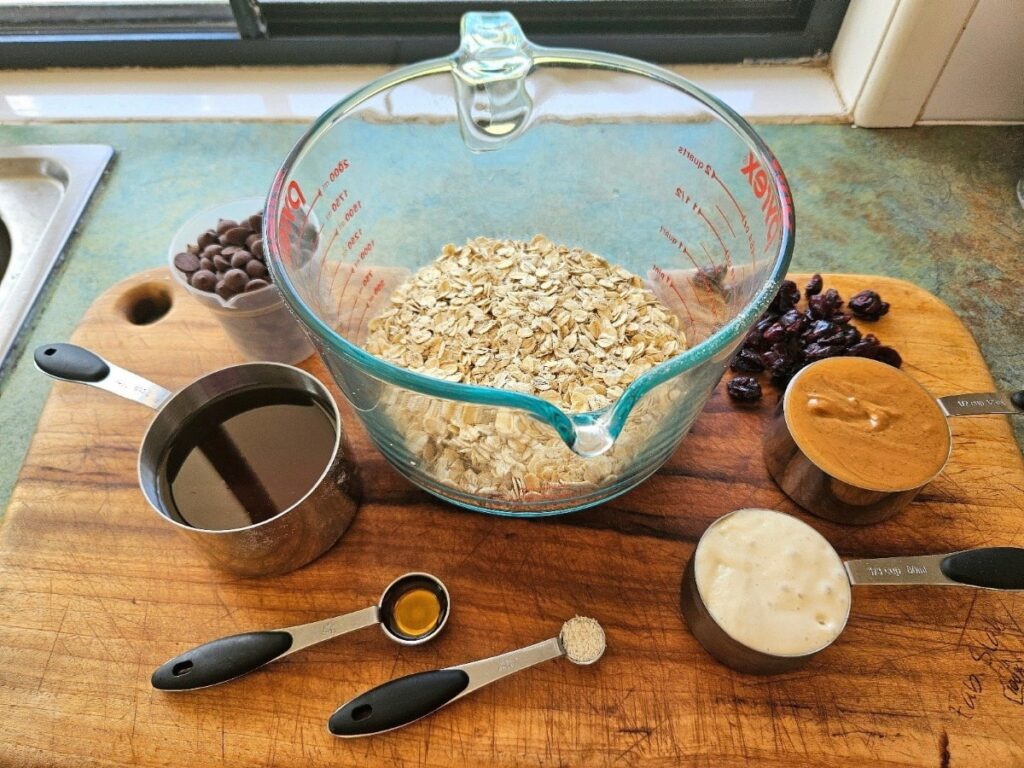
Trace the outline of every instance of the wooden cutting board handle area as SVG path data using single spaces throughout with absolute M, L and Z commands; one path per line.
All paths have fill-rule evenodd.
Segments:
M 300 365 L 333 387 L 365 486 L 363 503 L 342 541 L 313 563 L 285 576 L 243 580 L 215 570 L 147 505 L 137 484 L 137 452 L 152 412 L 91 388 L 37 378 L 50 393 L 0 531 L 0 767 L 136 766 L 621 766 L 924 766 L 935 768 L 1024 766 L 1024 595 L 942 587 L 857 587 L 847 628 L 839 640 L 799 671 L 762 678 L 736 673 L 715 662 L 689 634 L 679 611 L 683 567 L 701 533 L 715 517 L 740 507 L 768 507 L 796 514 L 826 536 L 844 558 L 947 552 L 977 546 L 1024 546 L 1024 465 L 1005 416 L 952 419 L 954 447 L 948 467 L 905 511 L 880 524 L 855 528 L 812 518 L 786 499 L 766 474 L 760 436 L 779 394 L 769 387 L 759 407 L 735 408 L 720 386 L 670 462 L 634 491 L 590 511 L 538 520 L 507 519 L 459 510 L 412 486 L 386 464 L 316 357 Z M 387 583 L 406 571 L 433 572 L 445 582 L 453 599 L 450 621 L 438 639 L 419 647 L 401 647 L 373 626 L 307 649 L 234 682 L 185 694 L 153 690 L 149 677 L 160 664 L 198 644 L 228 634 L 300 624 L 372 606 Z M 213 317 L 159 269 L 131 277 L 99 296 L 69 339 L 172 390 L 200 375 L 242 360 Z M 554 637 L 564 620 L 578 614 L 597 618 L 607 632 L 608 650 L 596 665 L 580 668 L 561 658 L 504 679 L 411 726 L 373 738 L 344 740 L 329 735 L 326 722 L 337 705 L 393 677 L 470 661 Z M 967 327 L 936 297 L 904 281 L 874 276 L 824 276 L 845 298 L 866 287 L 879 291 L 893 309 L 878 322 L 857 324 L 901 352 L 907 372 L 936 395 L 991 391 L 993 381 Z

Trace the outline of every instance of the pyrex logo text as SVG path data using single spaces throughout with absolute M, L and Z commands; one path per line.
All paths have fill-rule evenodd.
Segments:
M 295 212 L 301 209 L 301 206 L 305 204 L 306 200 L 299 184 L 295 181 L 291 181 L 287 188 L 285 197 L 286 205 L 281 209 L 278 227 L 278 241 L 282 258 L 289 259 L 291 255 L 292 238 L 298 229 Z
M 741 167 L 741 173 L 745 176 L 755 196 L 761 200 L 761 207 L 766 228 L 766 248 L 778 236 L 782 226 L 782 214 L 789 215 L 791 210 L 788 200 L 784 199 L 782 203 L 784 211 L 780 212 L 779 204 L 770 193 L 769 177 L 752 152 L 749 152 L 745 165 Z

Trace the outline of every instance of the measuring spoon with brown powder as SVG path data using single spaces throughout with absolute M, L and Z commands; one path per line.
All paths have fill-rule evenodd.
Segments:
M 379 623 L 384 634 L 396 643 L 409 646 L 422 644 L 437 636 L 446 624 L 450 610 L 449 592 L 439 578 L 426 573 L 412 572 L 399 577 L 384 590 L 378 605 L 329 619 L 279 629 L 242 633 L 207 642 L 171 659 L 154 671 L 151 682 L 155 689 L 170 691 L 194 690 L 230 681 L 297 651 L 355 630 Z

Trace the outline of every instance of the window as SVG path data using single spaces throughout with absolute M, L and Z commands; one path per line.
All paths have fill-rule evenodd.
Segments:
M 699 62 L 737 62 L 750 59 L 795 58 L 827 53 L 831 49 L 849 0 L 525 0 L 506 2 L 407 0 L 189 0 L 0 0 L 0 67 L 101 66 L 156 66 L 233 64 L 401 63 L 448 54 L 458 46 L 458 19 L 468 10 L 512 10 L 528 36 L 539 44 L 601 49 L 664 63 Z

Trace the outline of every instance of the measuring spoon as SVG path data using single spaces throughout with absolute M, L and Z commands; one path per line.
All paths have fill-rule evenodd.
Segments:
M 715 617 L 706 600 L 721 600 L 720 593 L 705 585 L 708 594 L 703 594 L 697 576 L 697 561 L 702 555 L 702 545 L 716 535 L 716 547 L 725 542 L 723 525 L 733 518 L 756 528 L 766 547 L 750 555 L 751 573 L 756 576 L 741 599 L 748 600 L 749 611 L 741 611 L 739 615 L 754 616 L 758 606 L 792 605 L 794 590 L 765 577 L 768 565 L 778 563 L 785 549 L 793 543 L 771 533 L 783 530 L 771 524 L 774 515 L 790 530 L 804 533 L 822 545 L 837 569 L 842 565 L 848 585 L 934 585 L 967 587 L 1008 591 L 1024 591 L 1024 549 L 1013 547 L 984 547 L 942 554 L 850 560 L 843 562 L 828 542 L 803 521 L 775 510 L 740 509 L 718 518 L 703 534 L 685 569 L 681 592 L 681 608 L 688 627 L 704 648 L 723 664 L 743 672 L 758 674 L 780 673 L 801 666 L 836 640 L 847 625 L 852 600 L 847 587 L 845 614 L 834 622 L 831 633 L 818 646 L 801 653 L 772 653 L 735 638 Z M 738 539 L 733 542 L 733 561 L 728 567 L 740 568 L 749 540 Z M 823 583 L 835 587 L 834 580 L 823 576 L 812 587 L 818 590 Z M 798 579 L 808 560 L 801 560 L 802 565 L 794 565 Z M 800 610 L 811 611 L 813 606 L 806 604 Z
M 230 681 L 299 650 L 350 632 L 379 623 L 384 634 L 396 643 L 409 646 L 422 644 L 439 634 L 447 622 L 450 611 L 449 593 L 440 579 L 427 573 L 411 572 L 397 578 L 384 590 L 378 605 L 329 619 L 278 629 L 243 633 L 217 639 L 198 646 L 168 661 L 153 672 L 151 683 L 155 689 L 171 691 L 194 690 Z M 438 617 L 414 628 L 403 626 L 397 614 L 402 598 L 422 590 L 429 592 L 437 602 Z
M 577 665 L 592 665 L 602 656 L 606 646 L 605 632 L 594 619 L 576 617 L 564 623 L 558 636 L 527 647 L 462 665 L 418 673 L 391 680 L 352 699 L 337 709 L 330 718 L 328 728 L 332 734 L 342 737 L 354 737 L 380 734 L 409 724 L 480 688 L 507 676 L 545 661 L 564 656 Z M 583 624 L 592 632 L 595 640 L 593 647 L 579 647 L 574 643 L 566 643 L 566 633 L 581 629 Z

